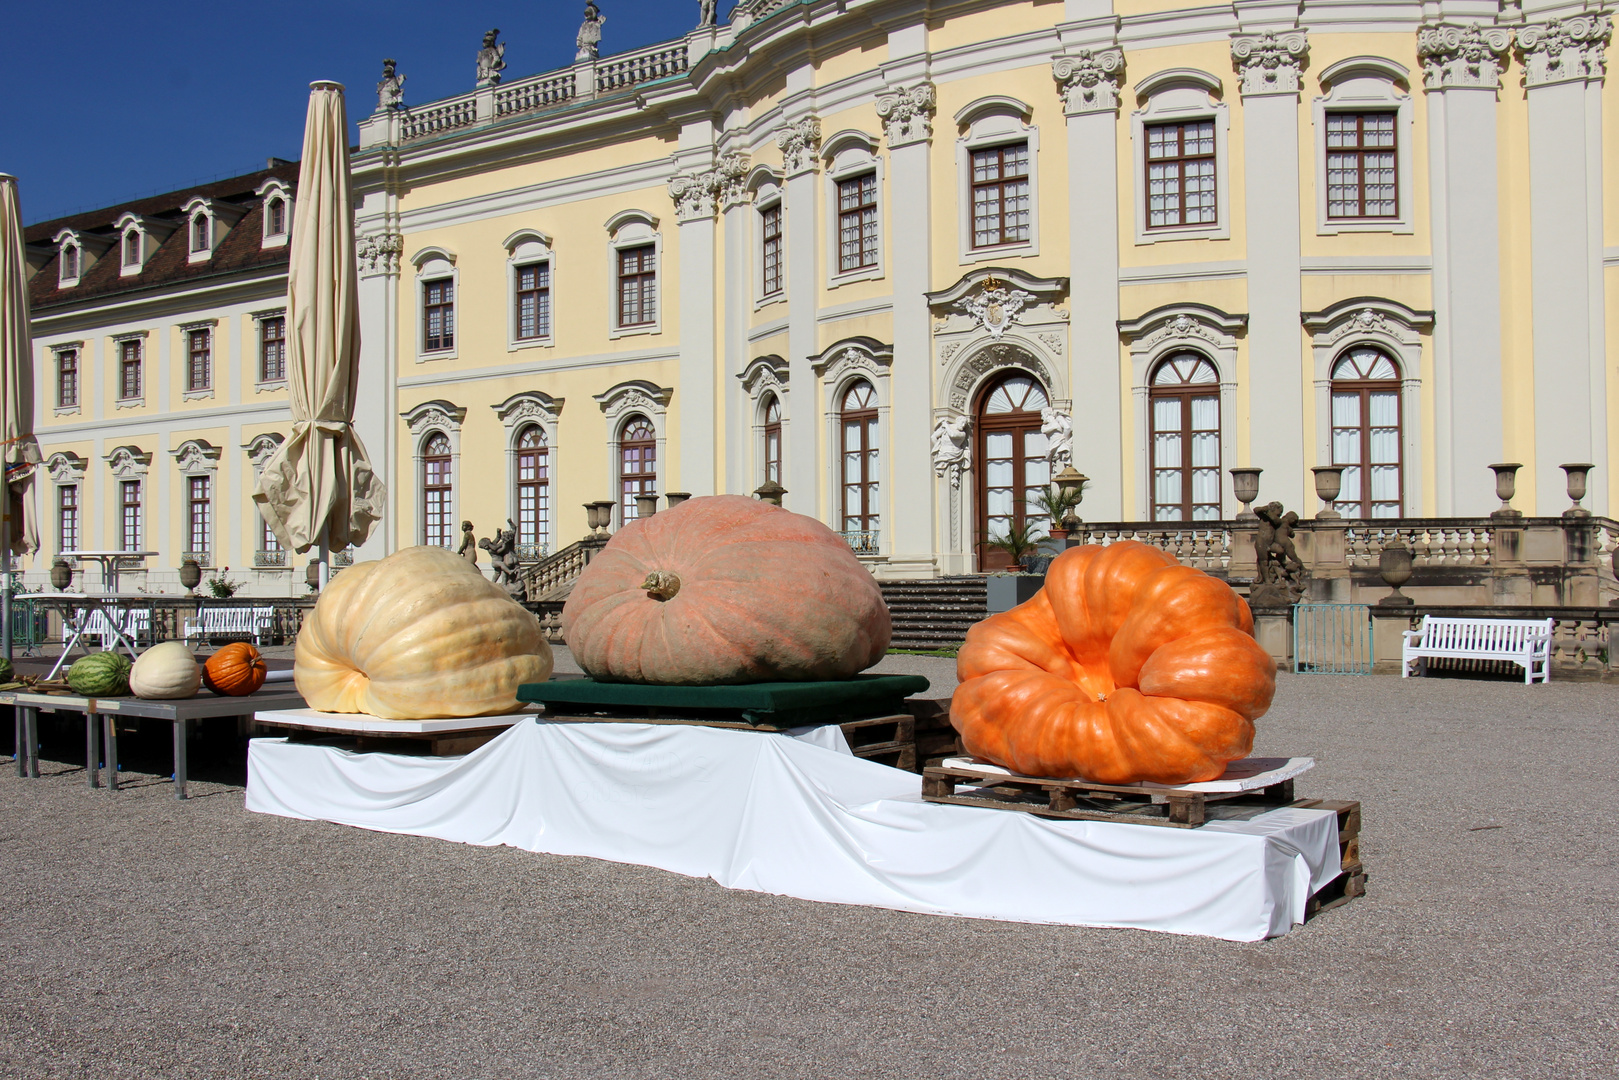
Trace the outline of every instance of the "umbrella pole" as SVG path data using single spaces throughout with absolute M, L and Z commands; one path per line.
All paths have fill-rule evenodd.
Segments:
M 318 591 L 323 595 L 330 578 L 329 525 L 323 524 L 320 535 L 318 546 Z

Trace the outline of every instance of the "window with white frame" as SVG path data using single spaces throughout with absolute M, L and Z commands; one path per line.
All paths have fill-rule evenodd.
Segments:
M 1316 148 L 1317 231 L 1326 235 L 1348 232 L 1409 233 L 1413 231 L 1412 141 L 1413 107 L 1406 67 L 1381 57 L 1360 56 L 1337 62 L 1321 72 L 1320 80 L 1325 93 L 1312 101 Z
M 536 423 L 523 428 L 518 437 L 515 458 L 515 494 L 517 537 L 520 554 L 540 554 L 549 534 L 551 516 L 550 493 L 550 456 L 543 428 Z
M 1023 243 L 1029 239 L 1030 221 L 1030 157 L 1028 143 L 1021 142 L 972 151 L 972 246 L 978 249 Z
M 961 137 L 957 140 L 961 262 L 970 262 L 997 257 L 1038 254 L 1038 130 L 1027 123 L 1033 109 L 1022 101 L 999 94 L 975 100 L 954 115 Z
M 782 479 L 782 412 L 780 400 L 774 393 L 766 395 L 763 410 L 763 481 L 780 484 Z
M 186 392 L 197 392 L 210 390 L 212 386 L 211 330 L 204 328 L 186 330 L 187 345 Z
M 265 231 L 266 237 L 285 236 L 288 232 L 288 223 L 287 200 L 283 197 L 278 195 L 270 198 L 266 204 L 266 212 Z
M 841 516 L 843 532 L 874 532 L 880 528 L 880 487 L 877 396 L 871 384 L 862 379 L 854 382 L 845 390 L 839 403 Z
M 80 490 L 78 484 L 64 484 L 57 487 L 57 553 L 80 550 Z
M 193 475 L 185 477 L 187 493 L 188 551 L 197 556 L 200 566 L 209 564 L 212 549 L 212 502 L 211 479 L 208 475 Z
M 614 215 L 607 223 L 612 306 L 609 321 L 609 337 L 661 332 L 660 274 L 661 240 L 656 217 L 639 210 L 626 210 Z
M 657 436 L 651 421 L 641 415 L 632 415 L 622 423 L 619 442 L 621 498 L 620 520 L 627 523 L 639 517 L 637 497 L 642 494 L 657 494 Z
M 56 387 L 56 409 L 78 408 L 80 392 L 80 351 L 76 348 L 66 348 L 57 350 L 56 357 L 57 370 Z
M 783 293 L 785 278 L 782 207 L 780 200 L 759 209 L 760 248 L 760 265 L 761 269 L 760 296 L 767 299 L 779 297 Z
M 1132 135 L 1137 165 L 1132 170 L 1134 180 L 1136 244 L 1183 239 L 1219 239 L 1229 237 L 1228 108 L 1219 98 L 1223 85 L 1218 77 L 1195 69 L 1176 69 L 1151 75 L 1137 84 L 1137 94 L 1144 106 L 1132 113 Z
M 202 213 L 197 213 L 192 216 L 190 223 L 190 252 L 194 254 L 207 252 L 211 250 L 211 222 L 207 215 Z
M 454 359 L 457 355 L 457 312 L 458 274 L 455 255 L 436 246 L 419 252 L 412 259 L 418 269 L 416 287 L 417 309 L 417 351 L 420 360 Z
M 515 336 L 518 341 L 534 341 L 551 337 L 552 302 L 551 297 L 551 270 L 549 261 L 541 261 L 514 266 L 514 292 Z
M 265 316 L 259 320 L 259 382 L 264 383 L 280 382 L 286 380 L 286 321 L 284 315 Z
M 63 244 L 60 250 L 59 279 L 59 285 L 66 286 L 76 284 L 81 274 L 82 251 L 79 245 L 75 243 Z
M 259 530 L 258 551 L 263 554 L 281 553 L 283 549 L 279 539 L 270 524 L 261 514 L 258 518 Z M 268 560 L 256 560 L 263 564 L 273 564 Z
M 1197 353 L 1185 350 L 1161 360 L 1153 372 L 1149 397 L 1151 431 L 1152 521 L 1218 520 L 1221 512 L 1220 405 L 1218 373 L 1211 361 Z
M 141 399 L 143 395 L 143 340 L 138 338 L 130 338 L 118 341 L 118 376 L 119 400 L 132 401 Z
M 127 479 L 119 482 L 120 516 L 120 551 L 142 551 L 142 484 L 140 480 Z
M 1332 464 L 1344 466 L 1337 508 L 1346 518 L 1401 517 L 1403 503 L 1402 470 L 1401 379 L 1397 362 L 1379 348 L 1358 345 L 1344 353 L 1333 366 L 1331 374 Z
M 883 161 L 877 153 L 877 141 L 862 132 L 852 130 L 836 134 L 823 145 L 823 154 L 828 162 L 826 191 L 829 204 L 827 243 L 834 255 L 828 268 L 830 286 L 882 277 L 884 270 L 883 234 Z
M 433 432 L 424 444 L 421 458 L 424 532 L 423 544 L 447 548 L 454 548 L 453 459 L 449 437 L 442 432 Z
M 261 200 L 261 248 L 270 248 L 284 246 L 289 242 L 293 204 L 291 186 L 280 178 L 268 178 L 254 192 Z
M 125 270 L 138 269 L 141 265 L 141 234 L 138 229 L 132 229 L 125 230 L 122 236 L 121 259 L 122 266 Z

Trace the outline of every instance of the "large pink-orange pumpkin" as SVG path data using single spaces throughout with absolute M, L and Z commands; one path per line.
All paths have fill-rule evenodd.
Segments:
M 583 571 L 564 608 L 561 625 L 568 646 L 584 671 L 599 681 L 684 685 L 716 685 L 768 681 L 816 681 L 848 678 L 880 660 L 891 637 L 890 617 L 878 586 L 841 537 L 817 520 L 741 496 L 722 495 L 690 499 L 677 507 L 625 526 Z
M 1182 783 L 1217 779 L 1229 762 L 1248 756 L 1254 735 L 1253 721 L 1269 708 L 1275 688 L 1275 661 L 1254 641 L 1251 611 L 1228 585 L 1142 543 L 1126 541 L 1110 545 L 1073 547 L 1051 562 L 1044 587 L 1028 602 L 974 625 L 958 655 L 958 684 L 950 716 L 970 753 L 1026 775 L 1085 779 L 1110 785 L 1137 782 Z

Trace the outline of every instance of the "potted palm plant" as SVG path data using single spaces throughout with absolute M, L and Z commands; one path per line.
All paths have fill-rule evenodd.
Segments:
M 992 536 L 988 541 L 989 546 L 1005 552 L 1011 559 L 1018 571 L 1023 571 L 1023 559 L 1038 552 L 1038 543 L 1041 538 L 1036 531 L 1037 526 L 1032 526 L 1027 522 L 1012 522 L 1004 536 Z
M 1048 531 L 1050 538 L 1058 540 L 1066 539 L 1069 531 L 1064 522 L 1079 503 L 1081 496 L 1080 491 L 1071 491 L 1054 484 L 1037 490 L 1032 500 L 1037 508 L 1049 518 L 1050 524 Z

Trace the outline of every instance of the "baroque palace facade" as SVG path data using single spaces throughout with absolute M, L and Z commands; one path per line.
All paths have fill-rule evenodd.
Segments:
M 924 577 L 1003 565 L 984 542 L 1028 514 L 1025 496 L 1071 463 L 1092 479 L 1080 512 L 1090 521 L 1229 520 L 1239 510 L 1227 469 L 1263 468 L 1259 493 L 1305 513 L 1318 509 L 1312 465 L 1343 464 L 1345 517 L 1484 516 L 1496 505 L 1490 463 L 1522 461 L 1516 506 L 1556 514 L 1565 505 L 1560 464 L 1607 461 L 1614 381 L 1608 379 L 1607 275 L 1619 264 L 1605 203 L 1619 109 L 1603 107 L 1610 18 L 1594 6 L 1493 0 L 741 0 L 728 24 L 621 56 L 597 56 L 602 27 L 593 7 L 571 69 L 501 82 L 499 52 L 479 54 L 479 83 L 469 94 L 407 106 L 390 67 L 354 156 L 365 384 L 355 422 L 391 494 L 390 515 L 361 554 L 458 540 L 464 518 L 486 535 L 509 518 L 525 555 L 558 550 L 587 532 L 585 503 L 611 499 L 615 524 L 636 514 L 635 495 L 752 491 L 771 479 L 786 488 L 784 504 L 847 535 L 880 576 Z M 220 455 L 234 507 L 250 481 L 253 437 L 270 437 L 269 399 L 244 366 L 229 402 L 265 402 L 228 426 L 148 426 L 172 501 L 183 479 L 182 435 Z M 46 454 L 69 453 L 97 476 L 102 540 L 115 541 L 119 467 L 109 454 L 131 440 L 41 422 Z M 192 404 L 176 384 L 189 322 L 157 333 L 171 372 L 165 409 Z M 70 329 L 52 322 L 35 289 L 42 372 Z M 216 326 L 229 326 L 233 365 L 259 312 L 246 300 Z M 110 380 L 124 339 L 102 333 L 85 363 Z M 231 510 L 231 545 L 260 551 L 251 510 Z M 1607 514 L 1619 484 L 1599 463 L 1588 506 Z M 170 531 L 190 523 L 170 504 Z

